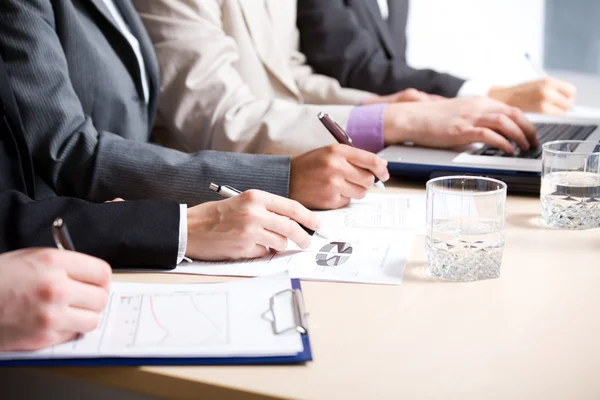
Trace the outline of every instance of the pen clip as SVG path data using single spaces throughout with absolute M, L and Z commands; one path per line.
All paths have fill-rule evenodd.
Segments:
M 270 299 L 270 304 L 269 311 L 272 316 L 271 322 L 273 331 L 274 334 L 279 335 L 291 331 L 296 331 L 303 335 L 307 334 L 308 331 L 306 318 L 308 314 L 305 310 L 304 300 L 302 293 L 299 289 L 287 289 L 274 294 Z M 290 326 L 286 328 L 279 329 L 277 325 L 277 316 L 275 311 L 277 298 L 283 297 L 286 293 L 290 293 L 292 298 L 292 304 L 294 319 L 294 326 Z
M 333 121 L 333 122 L 344 135 L 346 137 L 350 144 L 354 143 L 353 142 L 352 139 L 347 133 L 344 129 L 342 129 L 340 125 L 337 122 Z

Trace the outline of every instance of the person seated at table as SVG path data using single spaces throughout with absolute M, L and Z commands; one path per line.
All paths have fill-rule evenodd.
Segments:
M 476 142 L 484 142 L 511 153 L 515 150 L 508 140 L 512 140 L 525 149 L 537 144 L 536 130 L 519 110 L 488 98 L 474 98 L 413 103 L 392 103 L 404 99 L 403 94 L 380 97 L 371 93 L 342 88 L 335 79 L 315 74 L 298 49 L 295 1 L 266 0 L 262 1 L 232 0 L 165 0 L 159 1 L 133 0 L 155 46 L 161 73 L 162 100 L 158 106 L 161 118 L 157 132 L 174 147 L 189 151 L 208 149 L 256 153 L 276 153 L 293 154 L 333 143 L 333 138 L 318 121 L 317 114 L 323 110 L 348 131 L 357 147 L 376 152 L 388 144 L 405 142 L 434 147 L 449 147 Z
M 347 205 L 351 198 L 362 198 L 374 181 L 369 171 L 384 181 L 388 178 L 386 162 L 365 151 L 337 145 L 290 157 L 240 154 L 206 151 L 188 154 L 157 145 L 151 132 L 159 99 L 159 73 L 152 45 L 136 12 L 129 0 L 2 0 L 0 4 L 0 48 L 19 108 L 24 132 L 35 170 L 38 176 L 36 198 L 57 194 L 99 202 L 121 197 L 127 199 L 161 199 L 193 205 L 220 198 L 207 188 L 211 182 L 233 186 L 241 190 L 258 189 L 295 200 L 310 208 L 335 208 Z M 190 109 L 190 121 L 197 111 Z
M 446 97 L 485 95 L 528 112 L 563 114 L 574 105 L 575 88 L 570 84 L 548 76 L 512 87 L 492 86 L 476 81 L 468 81 L 429 69 L 413 69 L 406 63 L 406 30 L 409 0 L 297 0 L 297 23 L 300 33 L 301 51 L 306 55 L 307 61 L 317 72 L 335 78 L 344 86 L 373 92 L 383 96 L 409 88 L 416 89 L 411 96 L 417 100 L 424 97 L 419 91 Z
M 107 304 L 111 275 L 110 266 L 102 260 L 75 252 L 44 248 L 18 250 L 0 255 L 0 334 L 0 352 L 38 350 L 76 338 L 78 334 L 90 332 L 96 329 L 99 323 L 101 313 Z
M 65 197 L 52 197 L 36 201 L 30 199 L 36 196 L 36 174 L 22 130 L 19 111 L 0 56 L 0 253 L 27 247 L 53 246 L 51 226 L 55 217 L 61 217 L 69 227 L 77 250 L 106 260 L 116 266 L 133 266 L 162 268 L 175 266 L 186 255 L 191 258 L 209 260 L 263 256 L 269 248 L 280 251 L 286 248 L 288 238 L 304 248 L 311 242 L 308 234 L 289 219 L 297 221 L 312 229 L 317 229 L 318 225 L 315 215 L 295 201 L 261 191 L 249 191 L 233 198 L 216 202 L 208 202 L 188 209 L 172 201 L 149 200 L 141 201 L 123 201 L 95 204 L 78 199 Z M 386 169 L 384 164 L 378 174 Z

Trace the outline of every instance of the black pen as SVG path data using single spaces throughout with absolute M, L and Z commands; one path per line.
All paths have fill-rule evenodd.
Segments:
M 52 234 L 56 247 L 60 250 L 64 250 L 75 251 L 75 249 L 65 222 L 64 222 L 62 218 L 56 218 L 53 223 L 52 228 Z
M 336 122 L 331 119 L 328 114 L 321 112 L 318 114 L 318 118 L 320 121 L 331 134 L 335 139 L 338 143 L 348 145 L 354 147 L 352 140 L 347 134 Z M 375 186 L 381 189 L 386 190 L 385 185 L 380 181 L 378 177 L 374 175 L 375 179 Z
M 242 193 L 242 192 L 230 186 L 223 185 L 223 186 L 211 183 L 209 188 L 217 193 L 223 197 L 228 198 L 234 197 Z M 306 227 L 302 224 L 298 223 L 302 229 L 306 232 L 311 236 L 315 235 L 323 239 L 328 240 L 326 236 L 319 232 Z

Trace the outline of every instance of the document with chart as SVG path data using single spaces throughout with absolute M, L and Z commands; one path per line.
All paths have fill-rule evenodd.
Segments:
M 349 206 L 338 210 L 317 212 L 322 228 L 321 230 L 330 240 L 323 240 L 314 236 L 310 247 L 302 251 L 291 242 L 286 251 L 278 253 L 273 252 L 262 258 L 219 262 L 206 262 L 196 261 L 190 264 L 182 263 L 170 273 L 236 276 L 261 276 L 288 271 L 292 277 L 304 279 L 330 281 L 385 284 L 397 284 L 401 283 L 415 235 L 423 232 L 425 228 L 425 199 L 423 195 L 385 194 L 372 193 L 361 200 L 353 200 Z
M 236 261 L 212 262 L 196 261 L 190 264 L 183 263 L 169 273 L 238 276 L 263 276 L 287 271 L 291 277 L 314 280 L 386 284 L 400 284 L 402 280 L 408 257 L 411 251 L 415 235 L 413 231 L 383 229 L 377 230 L 352 228 L 338 229 L 322 229 L 330 240 L 325 240 L 313 237 L 309 249 L 301 250 L 291 242 L 288 246 L 288 250 L 278 253 L 273 252 L 262 258 Z
M 286 324 L 294 325 L 295 316 L 292 301 L 283 299 L 274 316 L 272 306 L 272 298 L 279 293 L 291 292 L 291 281 L 288 275 L 283 274 L 264 278 L 248 279 L 224 283 L 196 284 L 161 284 L 113 283 L 108 304 L 97 329 L 79 339 L 38 352 L 0 353 L 0 360 L 15 359 L 47 359 L 119 357 L 172 357 L 250 357 L 293 356 L 304 350 L 301 334 L 293 329 L 283 333 L 275 334 L 274 319 L 285 328 Z

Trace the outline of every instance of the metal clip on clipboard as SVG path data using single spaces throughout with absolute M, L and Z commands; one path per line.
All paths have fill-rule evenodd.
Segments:
M 304 300 L 302 293 L 299 289 L 287 289 L 274 294 L 270 299 L 270 305 L 269 309 L 265 314 L 270 313 L 273 319 L 269 319 L 271 323 L 273 331 L 277 335 L 294 330 L 303 335 L 308 334 L 306 318 L 308 314 L 305 310 Z M 285 295 L 286 293 L 290 293 L 292 295 L 293 305 L 294 325 L 283 329 L 279 329 L 277 323 L 277 318 L 276 309 L 277 299 Z

